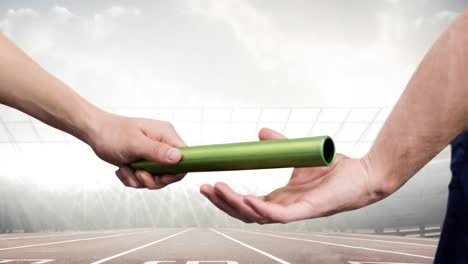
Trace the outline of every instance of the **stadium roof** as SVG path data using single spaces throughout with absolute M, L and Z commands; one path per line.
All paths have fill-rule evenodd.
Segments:
M 181 218 L 180 212 L 170 209 L 184 201 L 187 208 L 191 208 L 191 216 L 184 216 L 188 222 L 195 221 L 201 225 L 213 222 L 223 225 L 237 222 L 219 212 L 198 194 L 198 186 L 204 183 L 226 182 L 239 192 L 253 194 L 265 194 L 285 184 L 289 180 L 290 169 L 265 170 L 242 172 L 215 172 L 189 175 L 182 182 L 158 192 L 136 192 L 122 187 L 112 174 L 115 168 L 97 159 L 86 145 L 66 134 L 50 127 L 18 111 L 2 106 L 0 110 L 0 159 L 7 161 L 2 164 L 1 177 L 4 184 L 16 184 L 21 187 L 14 188 L 52 189 L 62 193 L 75 193 L 77 198 L 83 196 L 109 207 L 113 198 L 127 201 L 127 210 L 142 200 L 150 208 L 152 203 L 159 203 L 157 207 L 171 222 Z M 183 107 L 176 106 L 155 108 L 106 108 L 108 110 L 122 115 L 166 120 L 172 122 L 189 145 L 205 144 L 256 140 L 258 131 L 262 127 L 269 127 L 282 132 L 291 138 L 327 134 L 333 137 L 337 146 L 337 151 L 350 156 L 358 157 L 366 153 L 391 110 L 390 108 L 297 107 L 247 107 L 243 106 L 215 107 Z M 436 157 L 437 161 L 420 172 L 421 177 L 416 177 L 403 187 L 397 194 L 374 206 L 361 210 L 326 219 L 299 223 L 293 226 L 353 226 L 370 227 L 375 219 L 385 219 L 385 226 L 398 224 L 410 225 L 423 223 L 421 219 L 429 219 L 423 224 L 431 224 L 440 220 L 439 210 L 445 205 L 446 184 L 449 178 L 448 163 L 449 152 L 448 148 Z M 26 191 L 38 201 L 48 201 L 42 193 Z M 73 198 L 75 208 L 86 208 L 82 200 Z M 104 197 L 114 197 L 105 203 Z M 156 224 L 162 222 L 153 219 Z M 201 217 L 197 211 L 203 212 Z M 119 210 L 124 210 L 122 205 Z
M 171 121 L 188 144 L 194 145 L 256 140 L 258 130 L 262 127 L 269 127 L 282 132 L 291 138 L 318 135 L 329 135 L 333 137 L 339 151 L 349 155 L 361 155 L 365 153 L 379 131 L 390 111 L 390 108 L 362 108 L 280 107 L 166 107 L 162 108 L 108 108 L 108 110 L 122 115 Z M 22 144 L 33 143 L 49 144 L 64 143 L 77 143 L 76 139 L 67 134 L 52 128 L 16 110 L 5 107 L 0 107 L 0 143 L 12 145 L 20 149 Z

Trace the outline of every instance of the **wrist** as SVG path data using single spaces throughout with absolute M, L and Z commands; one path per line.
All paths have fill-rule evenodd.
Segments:
M 382 162 L 371 152 L 370 152 L 360 159 L 363 166 L 367 173 L 368 179 L 368 190 L 372 199 L 380 200 L 388 196 L 396 191 L 401 185 L 399 181 L 395 176 L 395 173 L 391 170 L 389 166 L 385 166 L 386 162 Z
M 92 147 L 98 139 L 102 130 L 103 123 L 106 118 L 110 114 L 88 103 L 87 104 L 83 111 L 81 111 L 80 116 L 81 121 L 77 123 L 80 124 L 79 125 L 75 136 L 82 141 L 86 143 Z

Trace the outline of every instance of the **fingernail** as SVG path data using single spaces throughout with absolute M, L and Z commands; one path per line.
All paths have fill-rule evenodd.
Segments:
M 202 185 L 201 185 L 199 189 L 201 193 L 204 193 L 206 191 L 207 187 L 207 186 L 208 185 L 204 184 Z
M 167 153 L 167 157 L 169 161 L 177 161 L 181 158 L 179 157 L 183 154 L 176 148 L 170 148 Z

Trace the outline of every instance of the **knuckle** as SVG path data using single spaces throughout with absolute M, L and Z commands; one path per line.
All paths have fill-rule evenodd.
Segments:
M 135 148 L 135 149 L 139 146 L 140 140 L 138 136 L 133 136 L 129 138 L 128 139 L 127 143 L 130 148 Z
M 153 146 L 153 150 L 158 153 L 162 153 L 163 150 L 165 150 L 165 146 L 164 143 L 159 142 L 155 142 Z
M 163 144 L 159 143 L 155 143 L 153 147 L 152 148 L 156 157 L 160 161 L 164 160 L 165 154 L 165 148 Z
M 167 121 L 161 121 L 161 125 L 166 128 L 169 129 L 173 128 L 173 127 L 172 123 L 171 123 Z
M 169 129 L 174 130 L 175 128 L 173 124 L 169 122 L 166 122 L 166 125 Z

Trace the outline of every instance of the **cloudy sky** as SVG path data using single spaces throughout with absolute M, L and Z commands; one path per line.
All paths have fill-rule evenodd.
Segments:
M 312 106 L 391 106 L 398 97 L 421 58 L 438 36 L 467 4 L 462 1 L 398 0 L 376 1 L 267 1 L 225 0 L 129 1 L 13 0 L 2 0 L 0 4 L 0 29 L 36 60 L 87 98 L 100 106 L 127 107 L 165 105 L 249 105 Z

